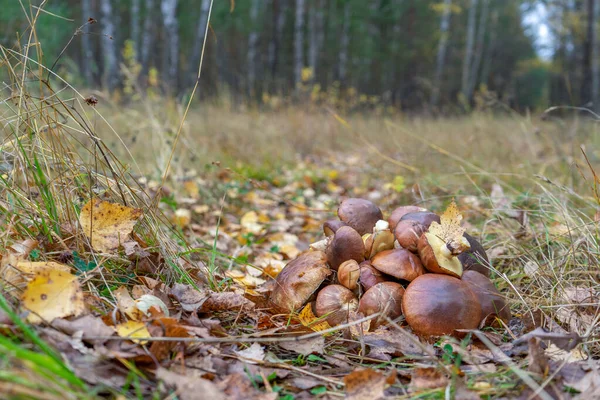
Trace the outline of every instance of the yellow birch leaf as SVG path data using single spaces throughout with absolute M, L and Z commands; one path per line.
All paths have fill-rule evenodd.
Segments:
M 319 320 L 314 314 L 312 310 L 312 306 L 309 302 L 302 310 L 298 316 L 298 320 L 299 319 L 303 326 L 307 327 L 317 332 L 326 330 L 332 327 L 324 320 Z
M 142 214 L 141 209 L 136 209 L 96 199 L 93 199 L 82 208 L 80 215 L 79 220 L 85 234 L 90 240 L 92 246 L 95 250 L 103 252 L 115 252 L 123 242 L 127 241 L 135 225 Z
M 84 311 L 85 307 L 82 290 L 76 276 L 61 270 L 47 270 L 38 272 L 34 278 L 28 285 L 22 295 L 22 306 L 32 312 L 27 317 L 27 321 L 31 323 L 40 323 L 43 321 L 50 322 L 56 318 L 60 318 L 80 314 Z
M 122 286 L 112 292 L 117 302 L 117 306 L 119 310 L 123 313 L 129 318 L 133 320 L 137 320 L 141 319 L 142 315 L 139 309 L 138 309 L 134 300 L 129 293 L 125 286 Z
M 134 338 L 147 338 L 151 336 L 146 326 L 143 322 L 130 320 L 128 321 L 117 325 L 116 328 L 117 334 L 121 337 L 128 338 L 135 343 L 142 344 L 146 344 L 148 341 L 139 340 Z
M 440 217 L 440 223 L 432 222 L 428 230 L 428 232 L 433 234 L 443 240 L 447 244 L 449 248 L 457 251 L 457 254 L 469 248 L 468 242 L 462 237 L 466 229 L 461 226 L 462 216 L 454 200 L 453 200 Z

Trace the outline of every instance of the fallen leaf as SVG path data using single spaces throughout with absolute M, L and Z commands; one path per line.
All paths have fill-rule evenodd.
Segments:
M 323 336 L 319 336 L 313 338 L 296 341 L 284 342 L 279 343 L 279 346 L 287 350 L 293 351 L 293 352 L 304 355 L 315 354 L 323 354 L 324 350 L 325 340 Z
M 150 308 L 155 308 L 157 312 L 162 313 L 162 316 L 169 317 L 169 311 L 165 303 L 159 298 L 153 295 L 148 294 L 144 294 L 138 299 L 134 301 L 136 308 L 143 314 L 148 317 L 152 316 Z
M 182 400 L 196 400 L 200 399 L 223 400 L 227 398 L 221 389 L 214 383 L 208 380 L 199 377 L 182 375 L 175 373 L 163 368 L 159 368 L 156 372 L 156 377 L 168 386 L 175 387 L 177 396 Z
M 383 354 L 390 354 L 396 356 L 427 355 L 435 354 L 431 345 L 421 342 L 417 336 L 410 333 L 405 330 L 397 330 L 399 329 L 389 330 L 384 328 L 371 332 L 365 333 L 363 336 L 364 343 L 370 347 L 372 352 Z
M 386 383 L 386 377 L 381 373 L 371 369 L 357 369 L 344 377 L 345 388 L 346 392 L 346 399 L 355 400 L 374 400 L 384 398 L 384 391 Z
M 264 348 L 257 343 L 254 343 L 249 347 L 243 350 L 238 351 L 234 351 L 239 357 L 243 358 L 244 361 L 248 363 L 255 364 L 256 362 L 260 362 L 264 360 L 265 356 Z
M 115 252 L 121 244 L 127 241 L 135 225 L 142 214 L 141 209 L 136 209 L 100 200 L 95 198 L 86 204 L 82 209 L 79 217 L 79 221 L 83 229 L 85 234 L 90 240 L 92 246 L 95 250 L 103 252 Z
M 540 339 L 533 336 L 528 339 L 529 350 L 528 359 L 528 371 L 546 377 L 549 372 L 549 368 L 548 359 L 543 349 L 540 344 Z
M 287 381 L 288 384 L 298 389 L 305 390 L 311 389 L 318 386 L 320 386 L 324 383 L 321 381 L 316 379 L 305 377 L 298 377 L 294 378 L 290 379 L 292 380 Z
M 72 320 L 68 320 L 59 318 L 53 320 L 51 325 L 65 333 L 72 336 L 78 332 L 81 332 L 81 339 L 93 344 L 101 344 L 105 342 L 105 339 L 89 339 L 89 337 L 111 337 L 115 332 L 115 328 L 105 324 L 101 318 L 89 314 Z
M 463 238 L 465 228 L 461 226 L 462 217 L 454 201 L 454 199 L 440 217 L 440 223 L 432 222 L 429 228 L 428 232 L 433 234 L 443 240 L 447 245 L 449 249 L 457 251 L 458 254 L 467 248 Z
M 140 311 L 136 306 L 135 301 L 131 296 L 125 286 L 122 286 L 112 292 L 117 302 L 117 306 L 119 310 L 129 318 L 136 321 L 140 319 L 142 315 Z
M 138 340 L 135 338 L 147 338 L 151 336 L 146 326 L 143 322 L 129 320 L 116 326 L 116 331 L 119 336 L 124 338 L 128 338 L 135 343 L 144 344 L 148 341 Z
M 231 292 L 224 292 L 220 293 L 211 293 L 210 295 L 202 305 L 198 311 L 204 313 L 208 312 L 227 311 L 233 310 L 238 311 L 247 311 L 251 310 L 256 306 L 251 301 L 239 294 Z
M 170 295 L 174 297 L 180 304 L 183 310 L 190 312 L 194 311 L 201 307 L 202 305 L 208 298 L 207 294 L 192 287 L 193 286 L 177 283 L 176 283 L 170 291 Z
M 262 233 L 264 228 L 262 224 L 259 223 L 259 218 L 258 214 L 254 211 L 250 211 L 243 215 L 240 221 L 240 224 L 245 231 L 253 234 L 258 235 Z
M 152 337 L 158 337 L 181 338 L 189 337 L 188 331 L 185 326 L 179 324 L 177 320 L 173 318 L 159 318 L 154 320 L 153 321 L 151 327 L 153 332 Z M 170 354 L 172 350 L 183 342 L 171 341 L 153 341 L 149 350 L 153 354 L 155 359 L 161 361 L 167 358 Z M 146 361 L 150 362 L 153 361 L 149 359 Z M 156 334 L 157 330 L 161 333 Z
M 561 349 L 568 351 L 574 349 L 577 345 L 583 341 L 582 337 L 575 333 L 571 333 L 567 334 L 548 332 L 541 328 L 536 328 L 536 329 L 522 336 L 513 342 L 514 346 L 515 345 L 528 342 L 531 337 L 536 337 L 543 340 L 547 340 L 553 343 Z
M 60 318 L 68 316 L 81 314 L 85 308 L 82 291 L 77 277 L 67 272 L 60 270 L 48 270 L 37 273 L 32 281 L 30 281 L 22 295 L 22 306 L 31 311 L 27 317 L 27 321 L 35 324 L 44 321 L 50 322 L 56 318 Z
M 325 320 L 317 318 L 313 313 L 311 303 L 308 303 L 302 310 L 299 314 L 298 318 L 302 325 L 311 329 L 317 332 L 325 330 L 332 328 Z
M 430 367 L 428 368 L 417 368 L 413 370 L 410 387 L 413 392 L 417 392 L 422 390 L 433 389 L 444 387 L 448 386 L 448 378 L 439 370 L 435 368 Z

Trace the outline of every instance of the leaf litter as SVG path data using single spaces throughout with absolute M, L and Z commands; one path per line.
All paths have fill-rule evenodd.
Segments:
M 122 361 L 133 361 L 149 378 L 140 383 L 140 390 L 150 393 L 155 388 L 153 380 L 163 381 L 164 391 L 185 399 L 198 398 L 198 392 L 211 398 L 304 398 L 318 395 L 325 398 L 331 393 L 353 399 L 410 396 L 423 392 L 454 393 L 455 398 L 476 398 L 482 396 L 512 396 L 532 389 L 512 376 L 510 385 L 501 386 L 516 367 L 540 383 L 551 377 L 564 397 L 594 398 L 600 391 L 600 381 L 596 359 L 581 348 L 593 337 L 559 313 L 550 318 L 542 312 L 538 324 L 526 329 L 527 311 L 514 318 L 507 330 L 482 333 L 496 346 L 493 350 L 468 332 L 467 339 L 434 342 L 414 335 L 402 322 L 371 332 L 361 329 L 361 315 L 351 316 L 349 326 L 333 329 L 314 315 L 310 303 L 296 314 L 273 314 L 268 308 L 267 299 L 273 279 L 289 261 L 295 258 L 319 238 L 325 210 L 333 211 L 342 194 L 376 199 L 383 204 L 399 204 L 399 192 L 390 187 L 379 192 L 373 182 L 365 186 L 356 170 L 361 164 L 348 160 L 346 164 L 337 162 L 334 167 L 305 163 L 283 174 L 278 185 L 261 182 L 259 186 L 224 175 L 231 199 L 223 211 L 218 205 L 202 204 L 196 185 L 186 181 L 180 202 L 170 217 L 193 243 L 215 243 L 211 257 L 177 261 L 193 278 L 185 283 L 166 280 L 157 273 L 165 261 L 132 231 L 142 216 L 141 210 L 96 199 L 84 205 L 78 221 L 93 250 L 126 261 L 123 265 L 133 274 L 101 294 L 84 292 L 85 275 L 72 275 L 73 266 L 58 259 L 31 260 L 31 251 L 39 248 L 44 255 L 47 244 L 34 241 L 15 242 L 1 262 L 2 279 L 23 290 L 20 305 L 29 322 L 51 324 L 40 329 L 45 339 L 62 352 L 77 374 L 90 383 L 121 388 L 128 373 Z M 433 231 L 458 247 L 462 235 L 461 216 L 465 211 L 490 215 L 481 201 L 459 202 L 460 206 L 452 203 Z M 590 287 L 568 286 L 561 293 L 567 312 L 575 311 L 594 320 L 596 313 L 588 304 L 597 302 L 597 292 Z M 492 207 L 510 218 L 520 219 L 515 200 L 493 185 Z M 500 271 L 512 248 L 496 246 L 489 251 L 500 256 L 495 267 Z M 503 225 L 492 220 L 487 228 L 502 233 Z M 209 273 L 220 286 L 210 286 Z M 74 248 L 62 252 L 72 256 Z

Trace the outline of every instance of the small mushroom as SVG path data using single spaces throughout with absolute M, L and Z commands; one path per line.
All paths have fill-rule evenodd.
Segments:
M 339 266 L 345 261 L 352 259 L 360 263 L 364 260 L 364 253 L 365 253 L 363 241 L 360 234 L 350 226 L 343 226 L 337 230 L 326 251 L 327 255 L 327 259 L 331 268 L 337 271 Z
M 406 249 L 400 248 L 396 249 L 383 251 L 377 254 L 371 261 L 371 265 L 379 271 L 398 279 L 410 281 L 425 273 L 423 265 L 417 256 Z
M 401 206 L 394 209 L 388 219 L 389 227 L 392 232 L 395 230 L 396 226 L 400 220 L 403 216 L 409 213 L 420 212 L 424 212 L 428 210 L 417 206 L 410 205 L 408 206 Z
M 381 251 L 393 249 L 395 238 L 389 229 L 389 225 L 387 221 L 381 220 L 377 222 L 372 234 L 370 233 L 363 235 L 363 240 L 365 248 L 365 258 L 371 258 Z
M 328 237 L 333 236 L 338 229 L 343 226 L 347 226 L 347 224 L 339 220 L 327 220 L 323 225 L 323 231 L 326 237 Z
M 470 245 L 470 249 L 459 254 L 458 258 L 462 263 L 464 270 L 471 270 L 476 271 L 488 277 L 490 276 L 489 260 L 485 250 L 481 243 L 472 236 L 466 233 L 463 234 Z
M 320 290 L 317 296 L 315 304 L 315 314 L 319 317 L 324 317 L 330 326 L 335 326 L 347 322 L 349 313 L 356 310 L 358 306 L 358 300 L 352 291 L 342 285 L 332 284 L 334 285 L 329 285 Z
M 418 244 L 418 253 L 423 264 L 428 271 L 439 274 L 448 274 L 460 278 L 463 273 L 463 266 L 460 260 L 448 247 L 445 241 L 432 233 L 426 232 L 420 237 Z M 464 242 L 460 244 L 468 247 L 468 243 L 463 236 Z
M 361 236 L 367 233 L 372 233 L 374 227 L 378 220 L 383 219 L 383 215 L 380 209 L 372 202 L 364 199 L 354 198 L 350 198 L 343 201 L 340 205 L 337 212 L 340 219 L 349 226 L 355 229 Z
M 403 297 L 403 311 L 407 322 L 414 331 L 419 334 L 436 336 L 458 334 L 455 330 L 460 329 L 476 329 L 481 319 L 482 309 L 476 294 L 472 291 L 467 283 L 455 277 L 441 274 L 426 274 L 417 278 L 409 284 Z
M 358 312 L 366 316 L 381 312 L 382 315 L 370 321 L 370 330 L 373 330 L 379 326 L 387 322 L 386 317 L 392 320 L 402 315 L 402 300 L 405 290 L 399 283 L 393 282 L 383 282 L 375 285 L 365 292 L 359 301 Z
M 352 290 L 356 289 L 358 287 L 358 283 L 360 276 L 360 267 L 357 261 L 353 260 L 347 260 L 340 265 L 338 269 L 337 277 L 340 284 L 349 289 Z
M 468 270 L 463 273 L 462 279 L 477 296 L 482 309 L 483 326 L 500 326 L 496 319 L 499 318 L 506 324 L 511 320 L 511 311 L 504 298 L 489 278 L 480 273 L 473 270 Z
M 368 291 L 372 287 L 379 283 L 389 280 L 387 277 L 371 265 L 369 261 L 365 261 L 360 264 L 360 273 L 359 282 L 362 287 L 364 291 Z
M 290 313 L 296 311 L 306 304 L 328 276 L 332 274 L 332 270 L 328 266 L 326 262 L 326 254 L 320 251 L 309 251 L 302 254 L 295 259 L 288 263 L 276 277 L 274 289 L 270 297 L 270 301 L 278 311 Z
M 429 212 L 414 212 L 403 215 L 396 225 L 394 230 L 394 234 L 400 246 L 416 253 L 419 239 L 423 233 L 427 231 L 432 222 L 440 222 L 440 217 L 436 214 Z

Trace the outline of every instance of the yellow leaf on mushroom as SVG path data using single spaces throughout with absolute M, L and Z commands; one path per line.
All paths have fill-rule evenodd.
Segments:
M 135 225 L 142 214 L 141 209 L 136 209 L 96 199 L 93 199 L 82 208 L 80 215 L 79 220 L 86 236 L 90 239 L 92 247 L 97 251 L 106 252 L 114 252 L 123 242 L 127 241 Z
M 45 270 L 37 273 L 35 277 L 28 285 L 22 295 L 22 306 L 31 312 L 27 317 L 27 321 L 31 323 L 39 323 L 43 321 L 51 322 L 54 318 L 60 318 L 73 315 L 79 315 L 84 311 L 85 307 L 82 290 L 76 276 L 62 270 Z
M 465 228 L 461 226 L 462 216 L 459 211 L 454 200 L 453 200 L 440 217 L 440 223 L 432 222 L 429 228 L 428 232 L 438 237 L 447 244 L 448 249 L 453 250 L 458 254 L 469 248 L 469 244 L 463 237 L 465 230 Z

